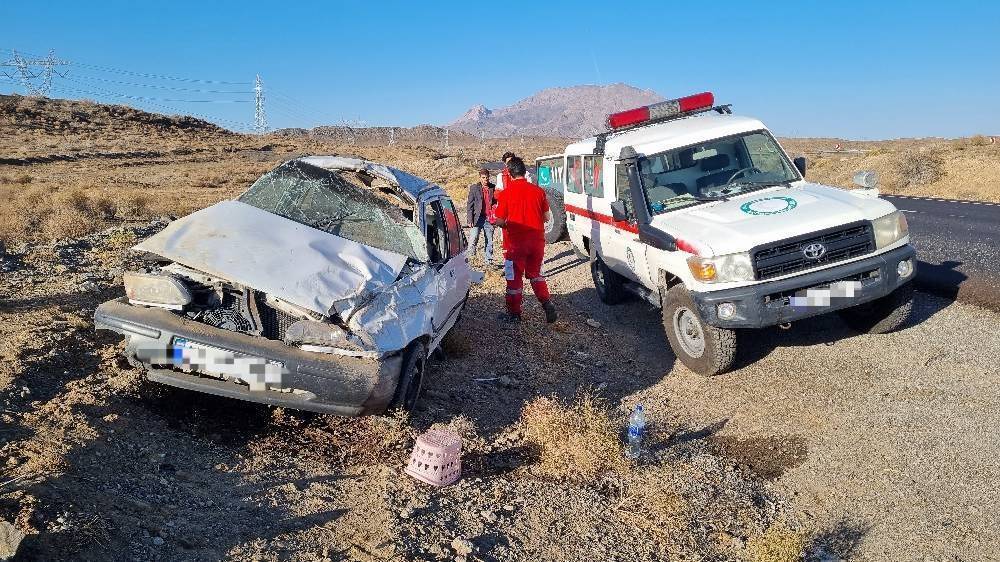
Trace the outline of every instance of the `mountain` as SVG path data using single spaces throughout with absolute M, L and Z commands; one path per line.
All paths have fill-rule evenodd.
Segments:
M 454 129 L 478 136 L 484 133 L 486 137 L 535 136 L 574 138 L 586 137 L 605 130 L 605 117 L 610 113 L 661 101 L 665 98 L 651 90 L 644 90 L 622 83 L 603 86 L 585 85 L 545 89 L 512 105 L 496 109 L 490 109 L 482 105 L 475 105 L 460 117 L 448 125 L 448 129 Z

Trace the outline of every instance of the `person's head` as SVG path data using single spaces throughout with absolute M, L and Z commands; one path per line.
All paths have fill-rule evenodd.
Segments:
M 507 167 L 512 178 L 521 178 L 525 177 L 526 169 L 524 162 L 521 158 L 514 156 L 507 162 Z
M 490 172 L 485 168 L 481 168 L 479 171 L 479 176 L 481 185 L 488 186 L 490 179 Z
M 509 151 L 504 153 L 501 159 L 502 162 L 506 165 L 508 164 L 511 159 L 516 158 L 516 156 L 513 152 Z

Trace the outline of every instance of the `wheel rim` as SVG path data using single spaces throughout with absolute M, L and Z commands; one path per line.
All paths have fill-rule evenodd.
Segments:
M 680 307 L 674 312 L 673 319 L 673 327 L 679 343 L 685 353 L 690 356 L 696 358 L 700 357 L 704 354 L 705 348 L 705 337 L 700 320 L 695 313 L 685 307 Z

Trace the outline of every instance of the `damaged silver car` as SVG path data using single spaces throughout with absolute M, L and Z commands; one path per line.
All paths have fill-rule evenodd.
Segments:
M 393 407 L 412 408 L 419 397 L 427 359 L 459 317 L 475 274 L 469 266 L 464 235 L 455 206 L 442 188 L 399 170 L 360 159 L 330 156 L 293 159 L 262 176 L 236 200 L 225 201 L 179 219 L 133 248 L 149 258 L 146 270 L 124 274 L 126 297 L 103 303 L 94 314 L 96 327 L 127 336 L 126 358 L 144 369 L 149 380 L 191 390 L 279 406 L 352 416 L 380 412 Z

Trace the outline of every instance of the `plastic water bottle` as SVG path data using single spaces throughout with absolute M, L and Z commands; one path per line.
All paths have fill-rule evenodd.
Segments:
M 635 459 L 639 457 L 640 453 L 642 436 L 645 432 L 646 420 L 642 404 L 637 404 L 629 418 L 627 437 L 627 442 L 626 455 L 630 458 Z

